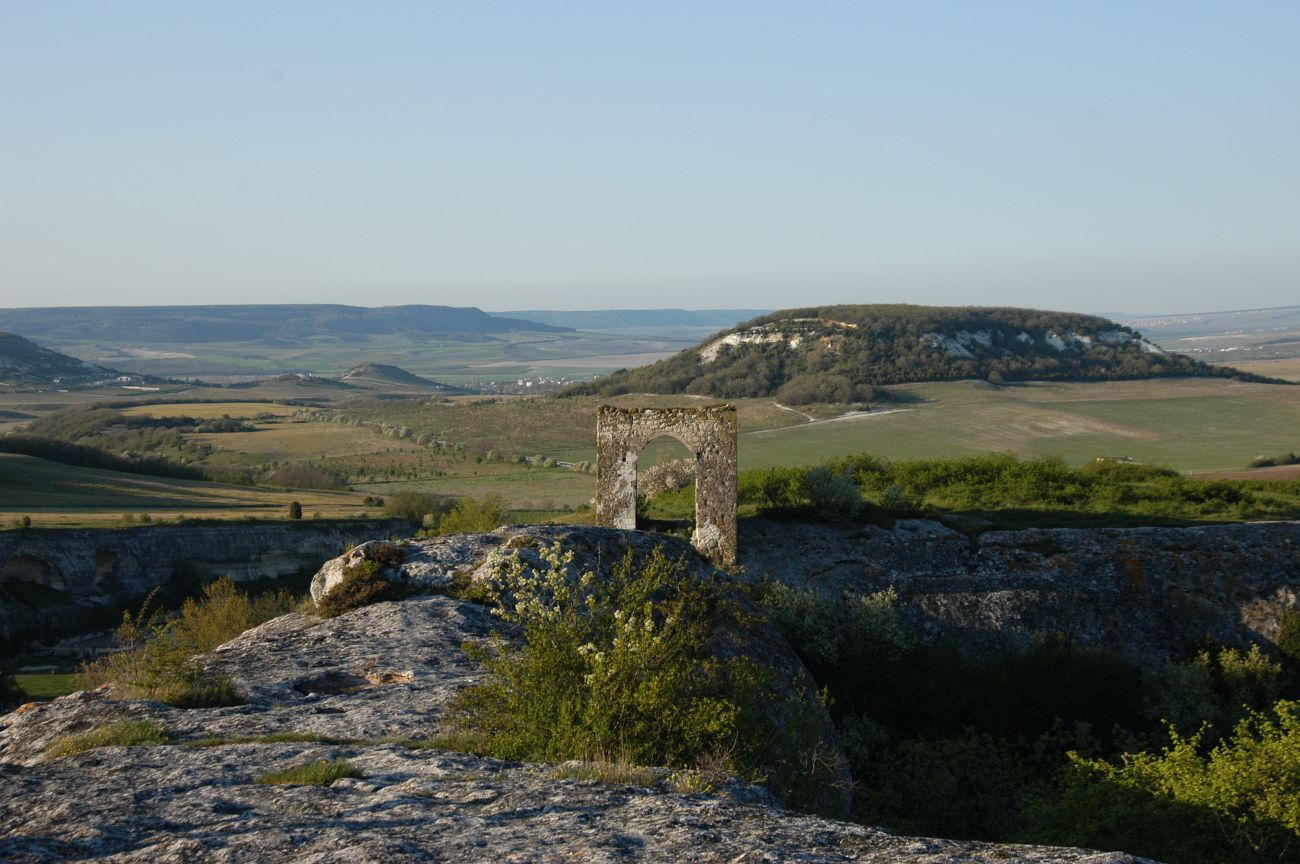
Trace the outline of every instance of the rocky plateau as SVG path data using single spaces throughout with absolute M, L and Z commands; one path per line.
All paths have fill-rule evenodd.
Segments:
M 482 673 L 460 646 L 502 628 L 485 607 L 451 596 L 453 587 L 480 578 L 501 554 L 559 541 L 576 551 L 575 567 L 603 572 L 629 548 L 660 541 L 635 532 L 548 526 L 405 542 L 403 564 L 384 575 L 408 589 L 407 599 L 373 604 L 328 620 L 295 613 L 267 622 L 200 658 L 209 671 L 227 676 L 246 702 L 236 707 L 182 710 L 155 702 L 123 699 L 110 687 L 27 705 L 0 719 L 0 861 L 702 861 L 706 862 L 835 861 L 922 864 L 1008 861 L 1107 864 L 1142 861 L 1123 853 L 899 837 L 869 827 L 787 811 L 768 790 L 726 777 L 691 785 L 664 768 L 630 780 L 597 781 L 570 766 L 510 763 L 429 746 L 444 726 L 447 702 Z M 1095 531 L 988 532 L 975 539 L 931 522 L 901 522 L 891 530 L 755 521 L 741 524 L 739 579 L 773 578 L 828 591 L 874 591 L 893 586 L 904 609 L 926 633 L 957 638 L 970 649 L 1026 641 L 1038 632 L 1062 632 L 1146 662 L 1181 651 L 1191 631 L 1233 642 L 1270 642 L 1281 610 L 1296 604 L 1300 578 L 1300 523 Z M 54 759 L 48 747 L 61 737 L 126 719 L 151 719 L 167 729 L 170 743 L 145 747 L 104 747 Z M 256 777 L 308 761 L 346 759 L 363 775 L 324 786 L 256 784 Z M 768 636 L 762 649 L 792 683 L 807 672 L 782 640 Z M 364 545 L 320 568 L 312 595 L 322 597 L 349 562 L 373 552 Z M 709 568 L 683 541 L 668 541 L 698 568 Z

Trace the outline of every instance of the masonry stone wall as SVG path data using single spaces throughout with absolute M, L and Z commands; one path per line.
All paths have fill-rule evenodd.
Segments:
M 679 440 L 694 454 L 696 465 L 695 528 L 691 543 L 704 555 L 719 564 L 735 564 L 737 551 L 736 532 L 737 432 L 735 407 L 728 405 L 697 408 L 627 408 L 600 406 L 597 416 L 597 520 L 601 526 L 625 529 L 636 528 L 637 464 L 640 452 L 651 440 L 666 436 Z

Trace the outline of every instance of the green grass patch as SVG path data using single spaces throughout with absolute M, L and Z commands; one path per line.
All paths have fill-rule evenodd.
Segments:
M 169 731 L 160 722 L 147 720 L 125 720 L 106 725 L 83 733 L 62 736 L 51 743 L 45 752 L 49 758 L 59 758 L 97 748 L 117 746 L 154 746 L 168 743 L 172 739 Z
M 568 779 L 597 782 L 605 785 L 647 787 L 654 786 L 660 778 L 659 772 L 652 768 L 621 762 L 594 761 L 566 763 L 553 771 L 550 775 L 555 779 Z
M 20 674 L 15 676 L 16 682 L 22 693 L 28 700 L 47 701 L 77 691 L 80 687 L 80 676 L 76 673 L 50 673 L 48 674 Z
M 287 769 L 268 773 L 258 778 L 253 782 L 262 785 L 313 785 L 328 786 L 337 780 L 343 778 L 359 778 L 363 776 L 361 772 L 345 760 L 339 759 L 333 761 L 321 760 L 307 763 Z

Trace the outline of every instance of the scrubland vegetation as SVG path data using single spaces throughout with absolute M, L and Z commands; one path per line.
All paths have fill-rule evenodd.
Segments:
M 757 622 L 732 585 L 697 576 L 685 562 L 668 558 L 660 548 L 643 561 L 629 552 L 606 580 L 571 570 L 572 555 L 558 545 L 538 550 L 541 566 L 536 569 L 518 554 L 503 561 L 488 582 L 473 589 L 475 597 L 490 603 L 503 622 L 523 634 L 522 646 L 504 640 L 466 647 L 488 670 L 487 680 L 464 691 L 453 704 L 453 717 L 464 729 L 484 738 L 486 750 L 502 758 L 548 761 L 583 759 L 686 768 L 721 768 L 767 782 L 790 803 L 808 805 L 835 776 L 815 755 L 820 729 L 801 713 L 804 694 L 781 689 L 777 671 L 738 650 L 742 633 Z
M 890 594 L 832 597 L 772 584 L 760 595 L 761 606 L 786 635 L 824 688 L 855 778 L 855 818 L 902 833 L 1119 849 L 1179 864 L 1286 861 L 1300 842 L 1300 703 L 1300 655 L 1288 653 L 1280 664 L 1259 651 L 1207 646 L 1188 660 L 1169 664 L 1160 675 L 1143 674 L 1116 657 L 1047 636 L 1026 651 L 972 660 L 944 643 L 922 643 L 900 620 Z M 1300 627 L 1294 612 L 1289 627 Z
M 778 517 L 885 524 L 896 518 L 923 516 L 948 520 L 965 530 L 1001 527 L 1158 524 L 1300 518 L 1300 482 L 1258 482 L 1197 479 L 1160 467 L 1105 461 L 1073 468 L 1056 459 L 1022 460 L 1010 454 L 976 456 L 957 459 L 888 461 L 864 453 L 814 466 L 773 468 L 741 472 L 738 482 L 738 497 L 744 512 Z M 691 514 L 693 487 L 654 498 L 650 512 L 659 516 L 685 518 Z
M 160 609 L 151 609 L 152 597 L 134 614 L 127 610 L 115 634 L 117 650 L 83 667 L 80 684 L 88 689 L 109 683 L 115 684 L 119 692 L 129 697 L 155 699 L 182 709 L 238 704 L 240 699 L 227 680 L 200 667 L 191 658 L 221 645 L 250 628 L 296 608 L 300 601 L 286 591 L 268 592 L 253 599 L 238 589 L 230 579 L 223 576 L 204 587 L 200 597 L 186 599 L 176 617 L 168 619 Z

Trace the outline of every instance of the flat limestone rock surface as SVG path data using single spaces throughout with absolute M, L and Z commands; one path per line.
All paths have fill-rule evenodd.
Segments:
M 29 768 L 0 762 L 0 860 L 21 864 L 72 860 L 127 862 L 633 862 L 868 862 L 872 864 L 970 864 L 1014 861 L 1032 864 L 1136 864 L 1142 860 L 1125 854 L 896 837 L 862 826 L 785 812 L 764 801 L 761 791 L 733 782 L 710 794 L 677 794 L 666 777 L 649 787 L 557 778 L 553 767 L 504 763 L 462 754 L 387 745 L 366 747 L 307 744 L 235 744 L 200 748 L 174 745 L 93 750 Z M 258 785 L 254 781 L 265 773 L 324 759 L 345 759 L 364 776 L 337 780 L 330 786 Z
M 439 721 L 448 700 L 481 674 L 478 666 L 463 653 L 462 644 L 504 629 L 483 607 L 439 595 L 370 605 L 326 621 L 300 614 L 285 615 L 254 628 L 203 657 L 208 670 L 225 674 L 248 704 L 223 708 L 196 710 L 175 709 L 157 702 L 116 700 L 110 690 L 77 694 L 0 718 L 0 762 L 39 764 L 49 743 L 59 736 L 82 731 L 120 717 L 157 720 L 167 726 L 180 741 L 217 737 L 247 737 L 289 732 L 308 733 L 334 738 L 427 737 L 440 732 Z

